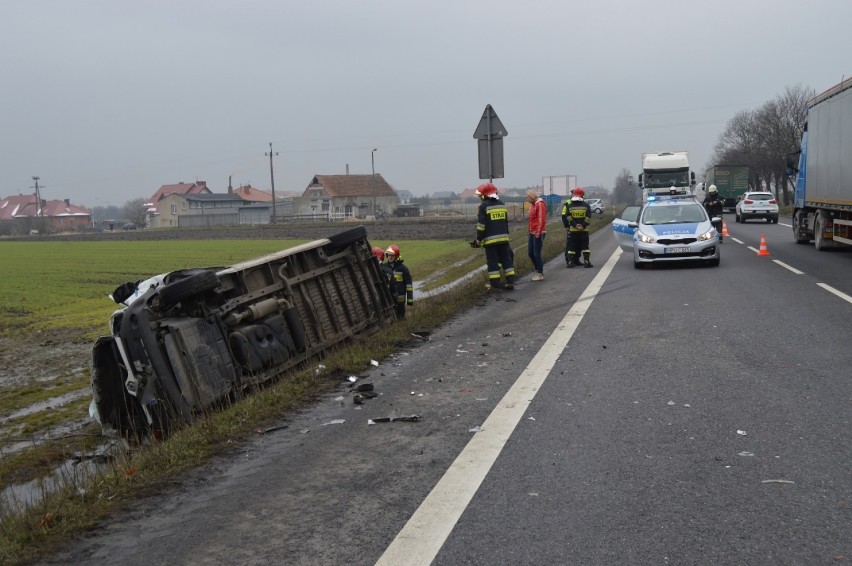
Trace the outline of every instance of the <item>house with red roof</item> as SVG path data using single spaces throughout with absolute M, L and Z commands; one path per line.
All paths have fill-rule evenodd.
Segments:
M 40 205 L 35 195 L 22 195 L 18 194 L 0 200 L 0 222 L 8 222 L 13 231 L 28 233 L 32 230 L 49 231 L 62 231 L 73 230 L 91 226 L 92 220 L 91 211 L 83 207 L 71 204 L 70 199 L 58 200 L 48 200 L 42 199 Z
M 207 186 L 206 181 L 197 181 L 193 183 L 187 183 L 181 182 L 174 184 L 162 185 L 153 195 L 146 205 L 148 208 L 147 213 L 149 226 L 154 228 L 163 227 L 160 217 L 163 211 L 161 201 L 166 197 L 173 194 L 212 194 L 212 192 Z
M 379 174 L 366 174 L 364 175 L 315 175 L 303 193 L 301 199 L 301 215 L 325 216 L 332 220 L 338 220 L 352 218 L 375 218 L 378 213 L 394 215 L 400 200 L 392 186 Z

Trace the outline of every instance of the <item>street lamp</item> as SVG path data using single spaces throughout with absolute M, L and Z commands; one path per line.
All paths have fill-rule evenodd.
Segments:
M 374 155 L 377 150 L 377 148 L 373 148 L 371 154 L 371 156 L 372 174 L 375 175 L 375 164 Z

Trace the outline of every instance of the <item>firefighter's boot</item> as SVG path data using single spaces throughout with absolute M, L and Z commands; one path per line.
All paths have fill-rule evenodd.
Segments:
M 590 261 L 590 252 L 583 252 L 583 259 L 584 267 L 587 268 L 592 268 L 593 266 Z

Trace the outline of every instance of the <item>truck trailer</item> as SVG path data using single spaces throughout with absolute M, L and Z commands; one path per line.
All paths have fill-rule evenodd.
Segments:
M 745 165 L 717 165 L 713 168 L 711 184 L 715 185 L 719 195 L 723 200 L 723 208 L 726 210 L 733 210 L 744 193 L 748 191 L 749 167 Z
M 793 230 L 795 242 L 806 245 L 813 239 L 817 250 L 852 245 L 852 139 L 852 78 L 845 80 L 808 101 L 807 106 L 807 118 L 800 151 L 788 156 L 788 171 L 796 174 L 796 187 L 793 212 Z
M 690 169 L 687 151 L 675 151 L 673 152 L 654 152 L 642 154 L 642 170 L 638 178 L 638 184 L 643 192 L 643 202 L 646 202 L 649 195 L 672 194 L 688 194 L 692 192 L 695 184 L 695 173 Z

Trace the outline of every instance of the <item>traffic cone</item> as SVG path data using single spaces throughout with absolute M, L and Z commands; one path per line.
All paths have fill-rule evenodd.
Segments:
M 723 219 L 722 228 L 722 235 L 723 237 L 727 237 L 730 235 L 729 234 L 726 221 L 724 220 Z
M 761 234 L 760 247 L 757 256 L 769 256 L 770 254 L 768 251 L 766 239 L 765 234 Z

